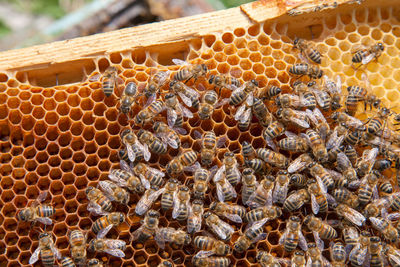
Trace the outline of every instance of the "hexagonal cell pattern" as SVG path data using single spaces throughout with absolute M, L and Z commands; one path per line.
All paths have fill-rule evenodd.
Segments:
M 45 88 L 31 85 L 25 81 L 0 73 L 0 205 L 1 209 L 0 228 L 0 262 L 8 262 L 6 266 L 28 266 L 29 258 L 38 245 L 38 233 L 31 230 L 29 224 L 17 222 L 15 217 L 18 210 L 32 203 L 43 190 L 50 193 L 45 202 L 56 207 L 55 224 L 45 229 L 53 233 L 56 245 L 64 256 L 69 252 L 67 233 L 72 229 L 89 230 L 96 218 L 88 213 L 85 190 L 88 185 L 96 186 L 98 181 L 106 179 L 110 169 L 119 165 L 118 151 L 121 146 L 119 134 L 129 123 L 129 118 L 119 113 L 119 98 L 121 94 L 121 86 L 109 97 L 105 97 L 100 82 L 87 81 L 82 83 Z M 348 13 L 327 15 L 320 24 L 310 27 L 316 37 L 313 41 L 324 56 L 321 67 L 331 79 L 334 73 L 340 73 L 343 83 L 348 86 L 360 83 L 362 70 L 369 77 L 374 93 L 388 105 L 398 101 L 400 94 L 396 85 L 400 82 L 400 31 L 398 9 L 392 8 L 367 9 L 360 7 Z M 297 36 L 309 39 L 309 33 L 300 33 L 289 27 L 284 26 L 276 19 L 263 24 L 256 24 L 248 29 L 238 28 L 218 34 L 211 34 L 189 42 L 187 56 L 193 62 L 202 62 L 207 64 L 211 74 L 229 74 L 242 82 L 257 79 L 261 87 L 276 85 L 287 91 L 293 81 L 287 72 L 289 65 L 300 61 L 291 50 L 291 38 Z M 155 266 L 166 259 L 178 266 L 191 266 L 191 255 L 195 252 L 192 247 L 177 248 L 167 245 L 162 251 L 153 240 L 138 244 L 129 242 L 130 234 L 140 226 L 140 218 L 134 215 L 134 204 L 140 199 L 132 194 L 129 208 L 117 206 L 117 209 L 129 214 L 126 223 L 111 231 L 109 236 L 127 241 L 126 258 L 120 259 L 102 254 L 89 253 L 89 257 L 95 256 L 110 266 Z M 182 143 L 198 151 L 199 145 L 194 136 L 194 131 L 206 131 L 214 129 L 215 133 L 228 139 L 228 145 L 219 152 L 214 163 L 220 165 L 225 151 L 230 150 L 239 153 L 242 141 L 250 141 L 256 148 L 264 146 L 264 142 L 260 137 L 261 130 L 257 121 L 252 121 L 248 131 L 239 130 L 232 116 L 232 110 L 225 106 L 216 109 L 210 120 L 199 121 L 198 116 L 186 121 L 183 126 L 189 133 L 182 136 Z M 95 60 L 96 69 L 91 75 L 104 72 L 109 65 L 117 65 L 120 78 L 126 83 L 133 81 L 142 89 L 152 73 L 153 65 L 176 72 L 177 66 L 160 66 L 164 62 L 172 62 L 163 55 L 142 49 L 117 54 Z M 246 253 L 233 253 L 230 259 L 235 266 L 253 266 L 257 250 L 266 250 L 277 256 L 287 256 L 279 245 L 278 241 L 286 225 L 284 221 L 274 220 L 266 224 L 267 238 L 250 247 Z M 381 41 L 385 46 L 385 50 L 379 59 L 358 70 L 351 68 L 351 49 L 360 43 L 366 45 Z M 151 157 L 150 166 L 162 169 L 179 152 L 170 149 L 166 155 Z M 170 213 L 161 213 L 160 226 L 177 228 L 184 227 L 186 223 L 172 222 Z M 239 225 L 235 225 L 234 240 L 245 230 Z M 197 82 L 208 88 L 208 83 L 201 79 Z M 230 96 L 225 88 L 221 93 L 222 97 Z M 135 114 L 141 109 L 136 104 L 132 109 Z M 181 182 L 191 181 L 194 177 L 189 176 Z M 152 208 L 160 208 L 158 201 Z M 211 185 L 211 193 L 216 191 Z

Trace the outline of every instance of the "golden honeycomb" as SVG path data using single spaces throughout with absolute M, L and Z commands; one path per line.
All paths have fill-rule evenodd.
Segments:
M 96 186 L 98 181 L 106 179 L 110 169 L 119 167 L 118 151 L 121 146 L 119 132 L 129 124 L 128 117 L 119 113 L 118 104 L 119 91 L 105 99 L 100 82 L 83 82 L 66 85 L 42 87 L 43 84 L 18 73 L 0 72 L 0 208 L 0 266 L 27 266 L 30 256 L 37 247 L 39 232 L 31 229 L 30 223 L 19 223 L 15 216 L 17 211 L 36 199 L 41 191 L 50 192 L 45 203 L 51 203 L 57 210 L 53 224 L 45 229 L 53 233 L 56 245 L 64 256 L 69 254 L 69 243 L 66 235 L 69 230 L 78 229 L 88 231 L 97 218 L 88 213 L 85 191 L 86 186 Z M 183 53 L 174 57 L 207 64 L 211 74 L 228 73 L 244 82 L 253 79 L 259 80 L 260 87 L 276 85 L 287 91 L 293 79 L 288 73 L 288 67 L 299 60 L 291 49 L 294 36 L 311 39 L 311 31 L 318 48 L 324 56 L 321 66 L 328 76 L 339 73 L 345 86 L 360 84 L 363 70 L 355 71 L 351 66 L 351 50 L 355 45 L 382 42 L 386 49 L 377 62 L 371 62 L 364 70 L 370 80 L 375 94 L 384 99 L 385 104 L 396 103 L 400 95 L 397 85 L 400 81 L 400 9 L 396 7 L 357 7 L 339 12 L 328 12 L 314 24 L 301 30 L 288 22 L 292 17 L 285 16 L 254 24 L 248 28 L 236 28 L 233 24 L 223 32 L 204 36 L 187 41 Z M 189 266 L 194 249 L 190 246 L 177 249 L 168 245 L 162 251 L 152 239 L 144 244 L 129 243 L 130 234 L 139 227 L 140 218 L 133 215 L 138 196 L 131 195 L 130 207 L 117 206 L 118 210 L 128 214 L 127 222 L 109 232 L 108 237 L 127 241 L 126 257 L 121 259 L 101 254 L 89 254 L 89 258 L 96 256 L 110 266 L 155 266 L 164 259 L 170 260 L 177 266 Z M 239 155 L 242 141 L 248 140 L 256 148 L 264 146 L 258 121 L 252 121 L 248 131 L 239 131 L 228 105 L 215 110 L 211 120 L 200 121 L 197 116 L 185 122 L 184 127 L 189 134 L 182 136 L 182 142 L 196 151 L 200 150 L 200 143 L 195 141 L 194 131 L 208 131 L 213 129 L 218 136 L 226 136 L 229 141 L 228 145 L 220 150 L 214 163 L 220 165 L 225 151 L 235 151 Z M 120 68 L 119 75 L 126 84 L 132 80 L 142 88 L 155 66 L 164 69 L 178 70 L 169 57 L 145 48 L 98 57 L 90 70 L 91 75 L 102 73 L 109 65 L 116 65 Z M 230 258 L 234 266 L 253 266 L 258 248 L 269 251 L 278 256 L 287 256 L 277 242 L 285 226 L 284 221 L 275 220 L 267 223 L 268 234 L 266 240 L 260 241 L 243 254 L 233 253 Z M 170 149 L 165 156 L 152 155 L 151 166 L 162 169 L 179 151 Z M 160 226 L 178 228 L 186 225 L 172 220 L 170 212 L 161 214 Z M 236 240 L 243 229 L 236 224 L 232 241 Z M 181 180 L 188 184 L 192 177 L 188 176 Z M 226 98 L 230 91 L 224 90 L 221 95 Z M 137 113 L 141 107 L 133 106 L 133 113 Z M 207 87 L 207 81 L 200 79 L 199 83 Z M 158 209 L 159 201 L 152 207 Z M 333 218 L 332 213 L 328 213 L 327 218 Z M 306 238 L 312 233 L 306 232 Z M 40 261 L 33 266 L 40 266 Z M 210 202 L 209 196 L 205 204 Z

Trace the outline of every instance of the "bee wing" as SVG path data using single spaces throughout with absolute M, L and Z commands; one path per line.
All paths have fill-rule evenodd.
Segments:
M 142 231 L 144 228 L 143 224 L 142 226 L 141 226 L 132 233 L 132 237 L 131 241 L 133 241 L 137 240 L 142 232 Z
M 387 211 L 384 207 L 382 210 L 382 216 L 383 218 L 387 218 L 388 220 L 395 221 L 399 220 L 400 216 L 400 213 L 399 212 L 387 214 Z M 386 215 L 385 213 L 386 210 Z
M 200 96 L 200 94 L 194 89 L 190 87 L 185 84 L 184 83 L 184 87 L 186 91 L 186 93 L 194 97 L 199 98 Z
M 166 174 L 161 171 L 157 169 L 150 167 L 146 167 L 148 168 L 148 172 L 149 170 L 153 175 L 157 175 L 161 177 L 164 177 L 165 175 Z
M 324 250 L 324 243 L 320 237 L 318 232 L 316 231 L 311 232 L 313 233 L 314 239 L 317 246 L 321 251 Z
M 148 148 L 147 144 L 144 144 L 143 156 L 144 156 L 145 161 L 149 161 L 151 157 L 151 154 Z
M 317 117 L 315 115 L 311 110 L 307 109 L 305 110 L 307 111 L 305 111 L 307 115 L 307 116 L 315 126 L 316 124 L 317 126 L 318 122 Z
M 127 185 L 127 181 L 114 175 L 113 171 L 112 173 L 111 171 L 108 176 L 109 179 L 115 182 L 120 186 L 122 187 L 126 187 Z
M 46 225 L 50 225 L 52 224 L 52 220 L 50 218 L 44 217 L 40 217 L 36 219 L 38 221 Z
M 290 131 L 285 131 L 284 134 L 289 138 L 298 138 L 298 136 L 294 133 Z
M 88 78 L 90 79 L 87 79 L 91 82 L 95 82 L 99 81 L 102 75 L 99 73 L 97 74 L 96 74 Z
M 132 170 L 130 166 L 123 160 L 120 160 L 120 165 L 121 169 L 128 172 L 132 172 Z
M 208 257 L 215 254 L 214 251 L 211 250 L 207 251 L 202 250 L 198 252 L 195 257 L 203 258 Z
M 324 91 L 319 90 L 315 89 L 311 89 L 311 90 L 313 93 L 317 102 L 320 107 L 324 108 L 328 105 L 327 104 L 323 99 L 327 97 L 327 93 Z
M 400 265 L 400 257 L 399 253 L 395 254 L 397 255 L 393 254 L 390 253 L 388 256 L 390 259 L 399 265 Z
M 181 98 L 183 102 L 184 102 L 186 106 L 191 107 L 192 107 L 192 100 L 183 93 L 182 92 L 178 92 L 178 94 Z
M 185 129 L 181 127 L 172 127 L 172 131 L 173 130 L 178 134 L 182 135 L 186 135 L 187 133 L 186 129 Z
M 151 193 L 148 198 L 151 203 L 153 203 L 161 194 L 165 192 L 165 188 L 161 188 L 163 189 L 160 189 L 156 191 Z
M 175 110 L 171 108 L 167 108 L 167 122 L 169 127 L 173 127 L 175 124 L 177 118 L 177 114 Z
M 101 206 L 96 203 L 92 202 L 89 202 L 88 207 L 87 205 L 87 210 L 90 212 L 94 213 L 96 215 L 100 215 L 102 213 L 102 209 Z
M 215 174 L 213 178 L 213 181 L 216 182 L 220 181 L 225 175 L 225 169 L 226 167 L 224 163 L 218 170 Z
M 141 215 L 142 215 L 146 212 L 148 208 L 148 204 L 149 200 L 148 199 L 148 195 L 145 193 L 140 199 L 137 204 L 135 208 L 135 210 L 136 214 Z
M 198 168 L 202 168 L 201 167 L 200 163 L 196 162 L 193 165 L 184 167 L 184 169 L 183 167 L 184 171 L 191 172 L 195 172 Z
M 370 150 L 363 153 L 363 158 L 365 158 L 365 160 L 370 162 L 374 162 L 376 158 L 379 153 L 379 149 L 375 147 Z M 373 165 L 372 163 L 371 165 Z
M 108 197 L 112 200 L 114 200 L 114 198 L 112 197 L 114 193 L 114 189 L 113 191 L 114 186 L 113 186 L 112 182 L 108 181 L 99 181 L 98 185 L 100 186 L 100 187 L 104 192 L 107 196 Z
M 131 145 L 127 145 L 126 148 L 128 155 L 129 160 L 132 162 L 134 162 L 136 158 L 136 154 L 135 154 Z
M 343 212 L 346 218 L 353 223 L 358 226 L 362 226 L 363 224 L 366 219 L 362 214 L 355 210 L 349 207 L 346 208 L 348 209 L 343 211 Z
M 253 105 L 254 101 L 254 96 L 252 91 L 247 97 L 246 100 L 246 104 L 251 107 Z
M 181 108 L 182 114 L 183 117 L 192 118 L 193 118 L 193 114 L 190 110 L 183 106 L 179 104 Z
M 179 198 L 177 196 L 177 191 L 175 191 L 174 194 L 173 205 L 172 218 L 175 219 L 176 219 L 179 214 L 180 202 Z
M 144 175 L 140 174 L 139 177 L 142 184 L 145 188 L 146 189 L 150 189 L 151 186 L 149 180 L 146 179 Z
M 296 124 L 301 127 L 305 128 L 309 128 L 310 127 L 309 123 L 303 120 L 299 119 L 295 117 L 291 117 L 290 120 L 292 122 Z
M 223 192 L 222 187 L 218 182 L 216 185 L 217 191 L 217 195 L 218 199 L 220 202 L 224 202 L 225 198 Z
M 300 103 L 304 106 L 309 106 L 313 104 L 314 104 L 312 100 L 311 102 L 311 99 L 309 99 L 305 98 L 303 94 L 300 94 Z
M 304 169 L 307 163 L 302 156 L 299 156 L 289 165 L 288 170 L 289 173 L 294 173 L 298 171 L 300 171 Z
M 302 250 L 307 251 L 308 249 L 307 241 L 306 240 L 304 236 L 301 231 L 301 229 L 298 233 L 299 239 L 299 245 Z
M 166 248 L 165 247 L 165 244 L 166 242 L 164 238 L 163 237 L 163 233 L 162 235 L 160 231 L 156 231 L 155 237 L 154 238 L 158 246 L 162 249 Z
M 251 120 L 251 114 L 252 116 L 251 109 L 249 108 L 247 108 L 243 115 L 240 119 L 240 122 L 243 123 L 247 122 L 250 118 Z
M 38 261 L 41 248 L 40 250 L 40 246 L 38 246 L 38 248 L 34 251 L 29 260 L 29 264 L 33 265 L 34 263 Z
M 382 221 L 378 218 L 374 217 L 370 217 L 369 219 L 375 228 L 376 228 L 380 231 L 383 231 L 385 228 L 381 222 Z
M 356 257 L 357 261 L 358 264 L 361 265 L 363 264 L 365 260 L 369 260 L 367 259 L 368 247 L 366 247 L 361 249 L 360 248 L 360 252 L 357 255 Z
M 317 108 L 316 107 L 313 111 L 314 116 L 320 121 L 324 123 L 328 123 L 327 122 L 324 116 L 321 111 Z
M 125 257 L 125 254 L 122 250 L 118 249 L 106 249 L 103 251 L 113 256 L 122 258 Z
M 312 210 L 314 214 L 318 214 L 319 213 L 319 209 L 320 209 L 319 205 L 314 194 L 311 194 L 311 202 Z
M 217 108 L 224 105 L 229 103 L 230 102 L 230 98 L 226 98 L 222 99 L 217 103 L 213 106 L 216 108 Z
M 272 139 L 266 135 L 264 135 L 264 140 L 265 140 L 267 145 L 273 149 L 274 151 L 278 151 L 277 147 Z
M 168 70 L 166 71 L 161 71 L 157 73 L 157 74 L 159 78 L 158 86 L 159 84 L 159 86 L 163 86 L 166 82 L 170 74 L 170 71 Z
M 194 137 L 198 140 L 203 142 L 204 140 L 203 141 L 203 136 L 202 135 L 199 131 L 195 130 L 193 134 L 194 134 Z
M 242 117 L 246 109 L 246 105 L 244 104 L 242 104 L 237 110 L 234 116 L 234 119 L 237 121 L 241 120 Z
M 352 116 L 348 115 L 347 114 L 347 119 L 348 117 L 346 124 L 351 127 L 356 128 L 363 126 L 363 122 L 360 120 Z
M 54 254 L 55 255 L 57 259 L 61 259 L 62 256 L 59 250 L 55 247 L 54 242 L 51 246 L 51 249 Z
M 337 154 L 337 162 L 338 166 L 342 171 L 347 169 L 348 168 L 352 166 L 351 162 L 350 161 L 346 155 L 345 153 L 341 152 Z
M 243 222 L 241 217 L 240 216 L 236 214 L 232 214 L 224 213 L 224 216 L 230 220 L 236 223 L 241 223 Z
M 189 63 L 185 61 L 178 59 L 174 58 L 173 60 L 172 58 L 172 62 L 176 65 L 189 65 Z
M 113 226 L 113 224 L 111 224 L 106 227 L 100 230 L 99 231 L 97 235 L 97 239 L 101 239 L 104 238 L 111 229 Z
M 317 176 L 315 177 L 318 184 L 320 188 L 324 194 L 327 192 L 327 188 L 325 184 L 323 182 L 320 176 L 319 175 L 315 175 Z
M 47 191 L 44 191 L 40 193 L 37 199 L 38 202 L 40 203 L 44 201 L 46 199 L 47 195 Z
M 243 91 L 246 85 L 244 83 L 243 85 L 237 88 L 232 92 L 231 96 L 235 94 L 237 94 L 242 91 Z
M 216 145 L 217 148 L 220 148 L 224 146 L 227 140 L 227 137 L 225 136 L 218 138 Z
M 372 53 L 368 55 L 362 59 L 362 64 L 365 64 L 363 65 L 367 64 L 372 61 L 372 59 L 376 58 L 375 57 L 375 55 L 376 54 Z
M 143 105 L 143 109 L 144 109 L 150 106 L 156 99 L 156 95 L 154 92 L 147 100 L 144 106 Z
M 344 136 L 337 136 L 337 132 L 333 132 L 330 136 L 331 137 L 327 140 L 326 147 L 329 150 L 335 147 L 336 147 L 340 146 L 344 139 Z

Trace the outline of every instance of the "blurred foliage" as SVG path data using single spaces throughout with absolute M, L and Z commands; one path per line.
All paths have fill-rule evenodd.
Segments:
M 246 3 L 252 2 L 255 0 L 220 0 L 224 5 L 225 7 L 229 8 L 238 6 Z
M 4 36 L 11 32 L 11 30 L 0 18 L 0 37 Z

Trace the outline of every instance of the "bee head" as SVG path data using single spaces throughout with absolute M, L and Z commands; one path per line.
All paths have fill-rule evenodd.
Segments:
M 207 72 L 208 70 L 207 66 L 205 64 L 201 64 L 201 67 L 203 72 Z
M 383 43 L 378 42 L 380 43 L 377 44 L 380 50 L 383 51 L 384 50 L 384 46 Z
M 204 212 L 203 218 L 205 219 L 209 217 L 212 213 L 210 212 L 206 212 L 205 214 Z
M 85 190 L 86 194 L 89 194 L 94 188 L 92 186 L 88 186 L 90 187 L 87 187 L 86 192 Z
M 215 201 L 211 203 L 209 207 L 210 210 L 215 210 L 217 203 L 216 201 Z
M 243 175 L 250 175 L 254 173 L 254 170 L 250 168 L 247 168 L 243 170 Z
M 311 87 L 315 85 L 316 83 L 316 81 L 311 81 L 306 85 L 309 87 Z
M 172 80 L 169 85 L 170 87 L 174 87 L 175 85 L 178 81 L 176 80 Z
M 253 79 L 252 78 L 251 83 L 252 83 L 256 86 L 260 85 L 259 84 L 258 81 L 257 81 Z
M 297 44 L 298 44 L 300 39 L 296 37 L 294 40 L 294 45 L 297 46 Z
M 216 77 L 215 75 L 210 75 L 209 81 L 208 79 L 209 84 L 212 84 L 214 80 Z
M 165 99 L 170 99 L 174 97 L 176 95 L 172 93 L 168 93 L 165 95 Z

